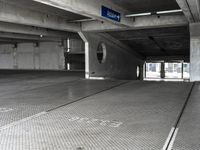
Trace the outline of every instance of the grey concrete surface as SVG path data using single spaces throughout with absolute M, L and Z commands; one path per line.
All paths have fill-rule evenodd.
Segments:
M 2 83 L 0 86 L 0 109 L 12 110 L 11 111 L 0 113 L 0 126 L 2 126 L 35 114 L 52 109 L 57 107 L 77 100 L 82 98 L 99 92 L 100 91 L 107 89 L 123 82 L 119 81 L 92 81 L 81 79 L 80 78 L 84 76 L 84 73 L 80 74 L 81 73 L 55 72 L 44 72 L 36 73 L 36 72 L 31 76 L 35 78 L 27 78 L 32 75 L 28 73 L 22 74 L 18 74 L 18 76 L 22 76 L 23 78 L 15 80 L 17 81 Z M 12 74 L 10 78 L 16 78 Z
M 86 71 L 89 77 L 100 77 L 111 78 L 115 78 L 123 80 L 129 80 L 129 79 L 133 80 L 137 79 L 137 66 L 142 66 L 144 61 L 133 51 L 128 47 L 123 45 L 122 43 L 117 40 L 106 34 L 98 34 L 84 33 L 82 34 L 85 39 L 86 46 L 88 46 L 88 50 L 86 50 Z M 105 59 L 103 63 L 99 63 L 98 59 L 97 58 L 97 50 L 100 43 L 104 43 L 106 48 L 105 53 Z
M 11 69 L 16 69 L 14 68 L 21 69 L 51 69 L 64 70 L 65 68 L 64 47 L 60 46 L 59 47 L 59 42 L 44 42 L 40 43 L 37 47 L 35 44 L 31 43 L 19 43 L 15 49 L 12 44 L 8 44 L 0 45 L 0 68 Z
M 130 12 L 134 14 L 135 13 L 140 13 L 153 12 L 166 10 L 179 9 L 178 4 L 173 0 L 165 0 L 164 2 L 159 0 L 122 0 L 124 1 L 117 0 L 119 1 L 113 0 L 108 0 L 111 1 L 116 4 L 124 8 L 124 9 L 128 9 Z
M 130 46 L 131 47 L 133 51 L 135 51 L 144 56 L 150 57 L 151 56 L 155 56 L 159 57 L 163 56 L 167 57 L 172 56 L 189 56 L 190 43 L 189 30 L 188 26 L 186 24 L 185 26 L 171 27 L 161 28 L 157 28 L 132 30 L 128 30 L 115 32 L 116 31 L 110 32 L 107 33 L 111 35 L 111 36 Z M 162 60 L 163 58 L 159 59 Z
M 5 71 L 0 71 L 0 96 L 12 94 L 29 90 L 31 90 L 48 86 L 54 85 L 65 82 L 70 82 L 78 80 L 81 78 L 84 78 L 84 72 L 76 72 L 54 71 L 56 72 L 50 71 L 25 71 L 20 70 L 22 71 L 3 70 Z
M 58 8 L 49 6 L 44 4 L 38 3 L 36 1 L 28 0 L 20 0 L 16 1 L 10 0 L 6 0 L 7 3 L 14 4 L 21 7 L 25 7 L 30 9 L 34 9 L 33 10 L 45 13 L 58 16 L 66 19 L 67 20 L 77 20 L 86 19 L 89 18 L 81 15 L 80 15 L 69 12 Z
M 193 81 L 200 81 L 200 29 L 199 31 L 200 27 L 200 23 L 196 23 L 194 24 L 190 24 L 190 80 Z
M 86 98 L 84 100 L 73 103 L 40 115 L 36 118 L 31 118 L 28 120 L 23 120 L 13 125 L 7 125 L 0 129 L 0 150 L 20 150 L 24 149 L 29 150 L 40 150 L 44 149 L 49 150 L 105 150 L 120 150 L 124 149 L 129 150 L 161 150 L 166 140 L 171 129 L 174 125 L 191 87 L 191 83 L 175 83 L 153 82 L 144 82 L 134 81 Z M 62 98 L 66 99 L 75 96 L 82 95 L 82 92 L 90 92 L 100 87 L 104 87 L 110 81 L 93 81 L 86 83 L 86 81 L 77 81 L 77 82 L 69 86 L 68 91 L 66 89 L 66 84 L 64 83 L 59 86 L 43 89 L 42 91 L 38 90 L 25 93 L 17 96 L 13 95 L 5 100 L 5 102 L 12 99 L 17 102 L 15 105 L 24 101 L 22 98 L 29 100 L 29 105 L 37 105 L 37 109 L 42 105 L 46 105 L 47 108 L 50 103 L 60 103 Z M 70 95 L 65 94 L 72 92 L 73 93 Z M 3 119 L 8 118 L 6 114 Z M 38 95 L 34 99 L 34 95 Z M 48 103 L 40 103 L 45 101 Z M 30 112 L 30 108 L 29 110 L 25 112 Z
M 190 23 L 199 22 L 200 20 L 200 10 L 199 12 L 200 1 L 198 0 L 189 0 L 191 1 L 183 0 L 176 0 L 176 2 L 177 2 L 179 6 L 182 10 L 184 14 Z
M 61 82 L 68 81 L 81 78 L 84 78 L 84 72 L 76 72 L 58 71 L 39 71 L 33 70 L 35 71 L 27 70 L 0 70 L 0 78 L 1 88 L 3 89 L 4 86 L 9 86 L 9 88 L 13 87 L 11 85 L 13 84 L 16 88 L 14 92 L 18 91 L 16 90 L 22 90 L 18 88 L 17 88 L 17 86 L 23 89 L 21 85 L 25 84 L 27 82 L 34 82 L 36 83 L 40 81 L 42 82 L 42 80 L 46 84 L 60 81 Z M 34 88 L 34 83 L 32 83 L 30 88 Z M 12 94 L 12 91 L 8 91 L 6 92 L 11 92 Z M 4 93 L 0 93 L 0 95 L 2 94 L 6 94 Z M 29 85 L 27 84 L 26 84 L 27 86 Z
M 37 27 L 47 28 L 55 30 L 60 30 L 65 31 L 76 32 L 80 30 L 80 28 L 79 24 L 71 23 L 69 23 L 67 22 L 65 17 L 61 17 L 56 15 L 56 11 L 58 13 L 58 12 L 55 8 L 51 11 L 50 12 L 52 13 L 44 12 L 43 12 L 45 8 L 43 6 L 45 6 L 41 4 L 39 9 L 41 10 L 39 11 L 36 10 L 38 9 L 34 9 L 32 5 L 31 9 L 23 6 L 25 5 L 21 4 L 20 6 L 20 2 L 16 4 L 9 4 L 14 2 L 12 1 L 8 2 L 3 0 L 0 1 L 1 6 L 2 6 L 0 10 L 2 15 L 2 17 L 0 17 L 0 21 L 3 22 L 14 23 L 22 25 L 25 25 Z M 71 19 L 70 17 L 71 15 L 73 19 L 74 18 L 78 15 L 73 15 L 73 13 L 68 12 L 69 15 L 64 14 L 66 15 L 64 16 L 69 16 L 69 19 Z M 31 5 L 32 0 L 29 0 L 25 2 L 30 2 L 26 5 Z M 62 15 L 62 13 L 59 13 L 60 14 Z M 23 0 L 20 1 L 23 2 Z M 45 22 L 44 20 L 45 18 Z
M 200 148 L 200 119 L 199 121 L 200 115 L 200 103 L 199 99 L 200 95 L 200 83 L 196 83 L 196 85 L 192 93 L 191 99 L 190 97 L 187 107 L 181 120 L 179 127 L 178 125 L 179 130 L 176 137 L 173 148 L 173 150 L 199 150 Z

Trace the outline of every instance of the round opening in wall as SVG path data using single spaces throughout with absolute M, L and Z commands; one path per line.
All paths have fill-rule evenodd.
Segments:
M 97 58 L 99 62 L 100 64 L 101 62 L 101 64 L 105 62 L 106 58 L 106 47 L 105 43 L 102 43 L 102 42 L 98 45 L 97 52 Z

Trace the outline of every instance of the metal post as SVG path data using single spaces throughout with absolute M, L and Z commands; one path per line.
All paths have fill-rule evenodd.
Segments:
M 163 80 L 165 77 L 165 62 L 161 62 L 161 74 L 160 75 Z
M 182 79 L 184 79 L 184 63 L 182 62 L 181 66 L 182 64 L 181 71 L 182 75 Z

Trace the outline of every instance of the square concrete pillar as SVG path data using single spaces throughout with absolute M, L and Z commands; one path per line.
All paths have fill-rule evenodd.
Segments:
M 193 23 L 191 24 L 190 25 L 190 81 L 200 81 L 200 23 Z
M 161 62 L 161 74 L 160 75 L 161 79 L 164 79 L 165 77 L 165 62 Z

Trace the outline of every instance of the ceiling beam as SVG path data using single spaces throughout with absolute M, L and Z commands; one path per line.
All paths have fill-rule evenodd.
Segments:
M 183 11 L 183 12 L 187 19 L 190 23 L 199 22 L 200 20 L 200 1 L 198 0 L 176 0 L 178 4 Z
M 8 23 L 4 22 L 0 22 L 0 32 L 16 33 L 21 34 L 37 35 L 39 36 L 41 35 L 51 37 L 55 37 L 66 38 L 71 37 L 75 34 L 77 33 L 64 32 L 62 31 L 56 31 L 43 28 L 36 27 L 23 25 Z
M 80 31 L 80 24 L 78 23 L 67 23 L 65 19 L 57 16 L 51 15 L 44 13 L 28 9 L 24 7 L 20 7 L 15 5 L 0 1 L 0 21 L 2 22 L 13 23 L 31 26 L 46 28 L 57 30 L 68 31 L 72 32 L 76 32 Z
M 32 40 L 28 40 L 14 39 L 1 39 L 0 37 L 0 45 L 4 45 L 13 44 L 13 45 L 21 43 L 30 43 L 34 44 L 35 43 L 48 42 L 52 42 L 60 44 L 62 42 L 58 41 L 42 41 Z
M 14 39 L 10 39 L 0 38 L 0 44 L 3 45 L 8 44 L 12 44 L 25 43 L 36 43 L 39 41 L 35 40 L 28 40 Z
M 147 64 L 148 62 L 163 61 L 163 60 L 167 62 L 179 61 L 183 60 L 185 62 L 189 62 L 189 56 L 181 55 L 178 55 L 174 56 L 147 56 L 146 59 Z
M 49 37 L 45 36 L 41 37 L 37 35 L 28 35 L 22 34 L 8 33 L 0 32 L 0 38 L 2 39 L 6 39 L 4 40 L 8 39 L 12 39 L 13 41 L 16 40 L 22 40 L 26 41 L 26 40 L 41 41 L 59 41 L 63 40 L 61 38 L 53 37 Z
M 125 15 L 130 13 L 130 12 L 109 1 L 103 0 L 32 0 L 41 3 L 58 8 L 64 10 L 71 12 L 88 17 L 96 20 L 109 22 L 118 26 L 126 27 L 130 27 L 132 23 L 132 21 L 130 18 L 126 18 Z M 121 15 L 121 21 L 119 22 L 113 21 L 104 17 L 102 17 L 101 12 L 102 6 L 104 6 L 113 10 L 120 13 Z
M 116 25 L 106 22 L 103 23 L 99 21 L 94 21 L 86 22 L 82 23 L 82 31 L 93 32 L 104 32 L 111 31 L 126 30 L 143 29 L 150 28 L 169 27 L 179 26 L 188 25 L 188 21 L 187 20 L 183 14 L 171 14 L 169 15 L 162 15 L 158 16 L 156 15 L 148 16 L 136 17 L 135 16 L 134 21 L 131 26 L 132 27 L 120 27 Z

